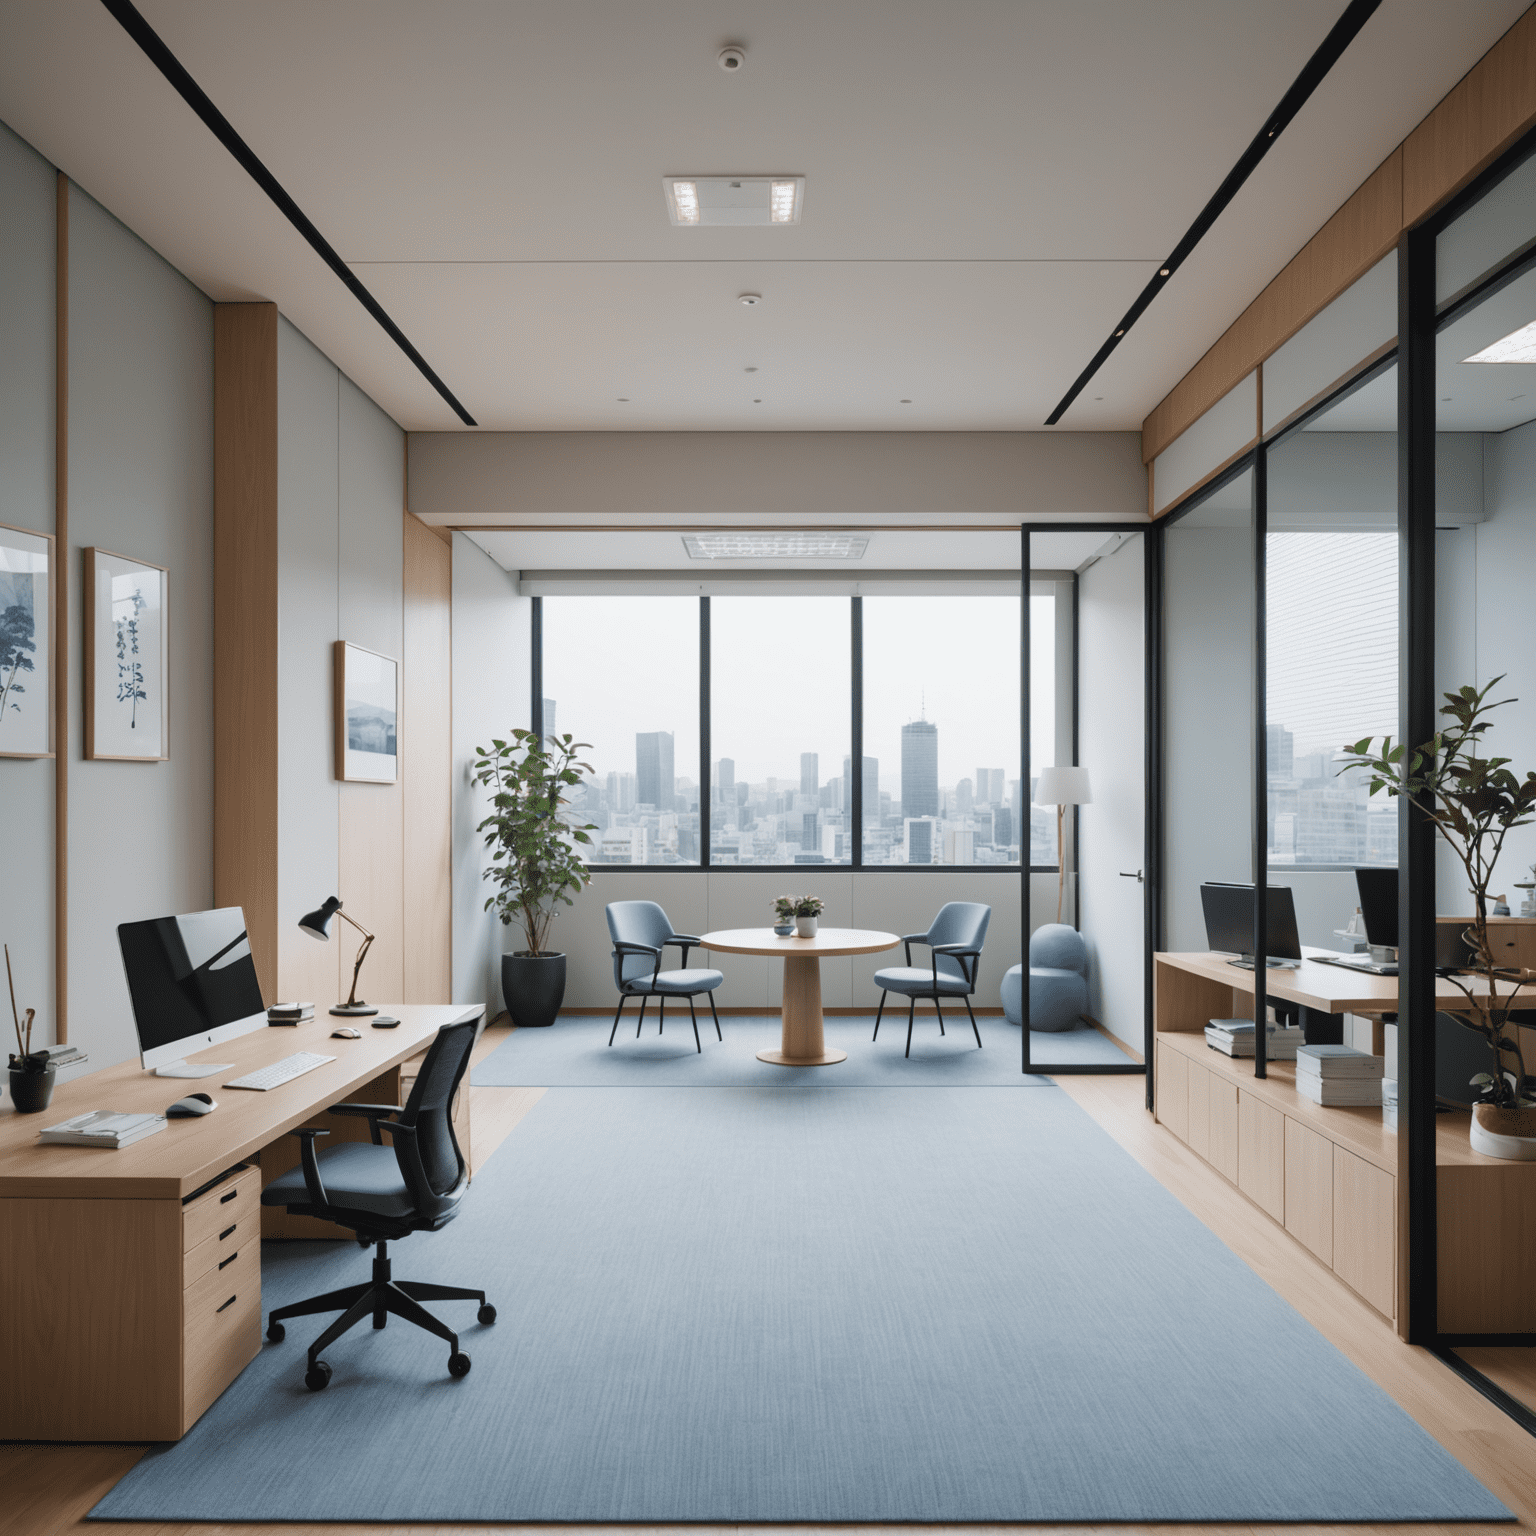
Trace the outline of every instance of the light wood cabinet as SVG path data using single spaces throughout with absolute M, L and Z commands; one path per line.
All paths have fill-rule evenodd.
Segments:
M 1160 1047 L 1158 1079 L 1157 1118 L 1182 1140 L 1187 1139 L 1188 1081 L 1189 1065 L 1185 1057 L 1174 1051 Z
M 1187 1127 L 1186 1142 L 1200 1157 L 1210 1160 L 1209 1135 L 1210 1131 L 1209 1108 L 1210 1072 L 1191 1060 L 1187 1065 L 1186 1113 Z
M 1240 1089 L 1238 1096 L 1238 1187 L 1277 1222 L 1284 1222 L 1285 1204 L 1285 1116 L 1246 1089 Z
M 1333 1147 L 1334 1252 L 1332 1266 L 1337 1274 L 1384 1315 L 1393 1316 L 1395 1308 L 1396 1210 L 1395 1178 L 1341 1147 Z
M 1229 1181 L 1236 1184 L 1238 1179 L 1238 1089 L 1236 1084 L 1218 1073 L 1207 1071 L 1208 1081 L 1209 1161 Z
M 1285 1211 L 1284 1224 L 1289 1232 L 1325 1264 L 1332 1266 L 1334 1246 L 1334 1144 L 1321 1135 L 1287 1116 L 1285 1120 Z

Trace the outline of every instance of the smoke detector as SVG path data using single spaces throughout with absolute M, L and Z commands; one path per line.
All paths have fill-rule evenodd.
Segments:
M 728 73 L 736 73 L 745 67 L 745 47 L 737 45 L 730 45 L 721 50 L 717 58 L 717 62 L 721 70 Z

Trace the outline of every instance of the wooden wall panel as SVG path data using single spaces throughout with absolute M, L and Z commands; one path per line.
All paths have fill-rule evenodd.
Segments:
M 451 814 L 452 776 L 451 711 L 451 545 L 407 511 L 404 515 L 404 636 L 400 745 L 402 770 L 404 957 L 402 1001 L 443 1004 L 451 1001 Z
M 277 520 L 278 499 L 277 310 L 274 304 L 217 304 L 214 315 L 214 895 L 216 904 L 243 906 L 263 994 L 275 999 L 277 987 L 277 736 L 278 647 Z
M 339 887 L 348 911 L 376 936 L 359 979 L 359 997 L 371 1001 L 404 1001 L 402 956 L 406 939 L 403 907 L 402 784 L 346 782 L 339 785 Z M 361 935 L 338 917 L 331 928 L 335 950 L 337 996 L 344 1000 L 351 985 L 353 967 Z

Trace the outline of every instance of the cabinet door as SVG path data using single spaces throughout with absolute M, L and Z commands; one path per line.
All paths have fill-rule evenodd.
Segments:
M 1158 1120 L 1182 1140 L 1188 1140 L 1188 1063 L 1185 1057 L 1159 1043 L 1157 1054 L 1158 1066 L 1155 1103 Z
M 1203 1066 L 1186 1060 L 1187 1074 L 1186 1107 L 1187 1129 L 1186 1140 L 1191 1149 L 1205 1159 L 1209 1160 L 1209 1088 L 1212 1081 L 1211 1075 Z
M 1387 1317 L 1395 1315 L 1396 1197 L 1394 1177 L 1342 1148 L 1334 1146 L 1334 1214 L 1333 1268 L 1336 1274 Z
M 1238 1113 L 1238 1085 L 1213 1072 L 1208 1072 L 1207 1102 L 1209 1137 L 1208 1161 L 1234 1185 L 1238 1182 L 1239 1158 Z
M 1284 1222 L 1284 1114 L 1240 1089 L 1238 1096 L 1238 1126 L 1239 1134 L 1238 1185 L 1243 1192 L 1278 1222 Z
M 1325 1137 L 1287 1116 L 1285 1120 L 1285 1227 L 1325 1264 L 1331 1265 L 1333 1257 L 1333 1159 L 1334 1145 Z

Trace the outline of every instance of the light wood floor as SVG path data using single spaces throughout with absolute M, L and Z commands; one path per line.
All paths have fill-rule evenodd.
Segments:
M 1064 1076 L 1059 1084 L 1100 1125 L 1361 1369 L 1376 1381 L 1516 1514 L 1519 1528 L 1536 1529 L 1536 1442 L 1434 1357 L 1400 1343 L 1393 1332 L 1293 1240 L 1165 1130 L 1153 1124 L 1143 1108 L 1144 1084 L 1139 1077 Z M 2 1445 L 0 1449 L 0 1536 L 451 1536 L 488 1529 L 484 1526 L 293 1524 L 279 1525 L 85 1522 L 84 1515 L 144 1452 L 141 1446 Z M 542 1095 L 543 1089 L 476 1088 L 472 1106 L 472 1165 L 483 1164 Z M 1512 1529 L 1506 1525 L 1340 1527 L 1349 1536 L 1489 1536 Z M 1248 1536 L 1255 1526 L 1137 1526 L 1164 1536 Z M 519 1531 L 564 1536 L 605 1529 L 654 1536 L 659 1527 L 523 1527 Z M 505 1039 L 505 1028 L 491 1027 L 477 1048 L 477 1060 Z M 1036 1526 L 1029 1531 L 1088 1536 L 1100 1528 Z M 1277 1536 L 1312 1536 L 1315 1527 L 1277 1526 Z M 712 1527 L 675 1527 L 678 1536 L 709 1536 Z M 1506 1357 L 1530 1351 L 1467 1351 L 1468 1356 Z M 843 1525 L 841 1533 L 890 1528 Z M 978 1533 L 1017 1527 L 965 1527 Z M 812 1527 L 781 1527 L 810 1534 Z M 1501 1382 L 1516 1392 L 1513 1376 Z
M 1527 1407 L 1536 1412 L 1536 1348 L 1526 1347 L 1502 1348 L 1463 1348 L 1457 1351 L 1462 1358 Z

